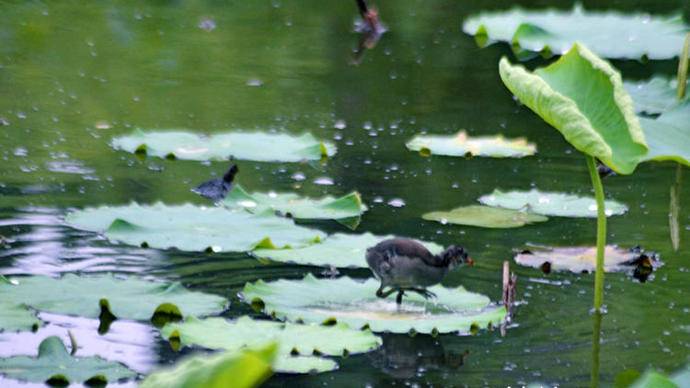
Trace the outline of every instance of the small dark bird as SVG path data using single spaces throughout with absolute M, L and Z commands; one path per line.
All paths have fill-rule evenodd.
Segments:
M 369 266 L 377 278 L 382 282 L 376 293 L 378 297 L 385 298 L 397 291 L 396 303 L 400 305 L 405 291 L 415 292 L 427 299 L 436 295 L 425 289 L 440 282 L 449 271 L 462 264 L 473 265 L 473 261 L 462 247 L 452 245 L 438 255 L 433 255 L 428 249 L 418 242 L 410 239 L 400 238 L 384 240 L 371 248 L 367 249 L 366 259 Z M 387 287 L 391 288 L 387 291 L 383 291 Z
M 212 200 L 215 202 L 222 201 L 227 195 L 232 188 L 232 184 L 235 176 L 239 170 L 237 165 L 233 164 L 222 178 L 216 178 L 205 182 L 196 187 L 192 191 L 204 197 Z

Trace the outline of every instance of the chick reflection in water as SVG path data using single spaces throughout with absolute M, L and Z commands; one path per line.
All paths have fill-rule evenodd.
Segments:
M 409 379 L 419 375 L 425 371 L 446 368 L 455 369 L 463 365 L 469 353 L 455 354 L 445 350 L 441 341 L 441 337 L 423 336 L 395 335 L 388 334 L 383 336 L 383 344 L 380 350 L 371 355 L 373 364 L 387 374 L 395 379 Z
M 406 291 L 418 293 L 426 299 L 435 297 L 435 294 L 426 289 L 441 282 L 448 272 L 464 264 L 473 265 L 473 261 L 462 247 L 452 245 L 438 255 L 434 255 L 420 243 L 414 240 L 401 238 L 395 238 L 382 241 L 375 246 L 367 250 L 366 257 L 367 262 L 373 273 L 382 282 L 376 293 L 378 297 L 385 298 L 392 294 L 397 292 L 396 302 L 399 306 Z

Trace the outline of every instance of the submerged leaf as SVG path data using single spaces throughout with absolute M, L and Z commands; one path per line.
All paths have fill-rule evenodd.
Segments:
M 161 369 L 148 376 L 138 387 L 143 388 L 192 388 L 196 387 L 215 388 L 231 387 L 236 388 L 253 388 L 258 386 L 272 374 L 271 365 L 275 357 L 277 344 L 270 344 L 256 350 L 230 351 L 212 356 L 192 356 L 168 368 Z
M 0 374 L 13 379 L 39 383 L 51 381 L 52 385 L 66 385 L 72 383 L 88 383 L 85 385 L 104 385 L 109 382 L 117 382 L 118 380 L 136 377 L 136 373 L 119 363 L 105 360 L 99 357 L 74 357 L 70 355 L 59 337 L 51 336 L 43 340 L 39 346 L 37 357 L 23 356 L 17 356 L 0 359 Z
M 103 233 L 110 239 L 132 245 L 163 249 L 175 248 L 186 251 L 199 251 L 210 250 L 214 252 L 227 251 L 242 252 L 264 247 L 297 247 L 307 245 L 326 236 L 320 231 L 295 225 L 293 221 L 268 214 L 255 215 L 239 210 L 232 211 L 221 207 L 202 207 L 189 204 L 170 206 L 159 203 L 152 205 L 139 205 L 134 203 L 127 206 L 89 208 L 69 213 L 66 217 L 66 222 L 76 228 Z
M 505 85 L 522 102 L 548 123 L 561 132 L 565 139 L 580 151 L 597 158 L 618 173 L 630 174 L 647 152 L 647 146 L 638 119 L 635 115 L 631 98 L 624 89 L 620 75 L 609 63 L 601 59 L 582 45 L 575 44 L 570 51 L 553 64 L 530 73 L 521 66 L 512 66 L 506 58 L 502 58 L 499 65 L 500 75 Z
M 501 158 L 502 157 L 513 157 L 517 158 L 532 155 L 536 152 L 536 145 L 527 142 L 526 138 L 506 139 L 501 135 L 489 136 L 469 137 L 465 131 L 461 131 L 456 134 L 448 136 L 440 135 L 418 135 L 406 143 L 407 148 L 413 151 L 418 151 L 425 155 L 432 154 L 454 156 L 484 156 Z
M 170 312 L 172 307 L 182 315 L 203 316 L 222 312 L 228 304 L 227 299 L 219 296 L 187 290 L 178 283 L 162 283 L 131 277 L 119 279 L 112 275 L 78 276 L 71 273 L 59 278 L 53 278 L 42 276 L 16 277 L 17 284 L 0 284 L 0 295 L 3 295 L 3 300 L 23 304 L 37 310 L 59 314 L 80 316 L 90 318 L 99 318 L 105 309 L 117 318 L 145 321 L 151 319 L 161 306 Z
M 518 264 L 530 267 L 542 269 L 546 272 L 567 270 L 575 273 L 594 272 L 596 267 L 596 247 L 559 247 L 555 248 L 539 248 L 522 251 L 515 256 L 515 260 Z M 650 267 L 650 271 L 660 263 L 655 255 L 647 256 L 642 251 L 624 249 L 613 246 L 606 246 L 605 251 L 604 268 L 605 272 L 617 272 L 626 271 L 641 265 Z M 648 262 L 640 262 L 647 257 Z
M 301 248 L 287 249 L 261 249 L 253 251 L 252 255 L 262 259 L 306 265 L 345 268 L 369 268 L 365 258 L 367 248 L 373 247 L 380 242 L 395 236 L 377 236 L 370 233 L 366 233 L 357 235 L 336 233 L 328 237 L 320 243 Z M 434 254 L 440 253 L 444 247 L 431 242 L 419 241 Z
M 369 331 L 353 330 L 344 325 L 327 326 L 295 324 L 261 320 L 254 320 L 244 315 L 233 322 L 222 318 L 209 318 L 201 320 L 193 317 L 187 318 L 184 322 L 168 324 L 160 331 L 165 338 L 173 337 L 183 345 L 196 345 L 211 349 L 237 350 L 246 347 L 252 348 L 267 341 L 274 341 L 279 345 L 278 354 L 274 369 L 279 372 L 294 373 L 321 372 L 333 370 L 337 365 L 331 360 L 314 357 L 305 357 L 314 354 L 337 356 L 367 352 L 375 349 L 381 345 L 381 339 L 374 335 Z
M 510 191 L 506 192 L 496 189 L 491 194 L 485 195 L 479 198 L 480 202 L 485 205 L 518 210 L 526 210 L 530 212 L 547 216 L 574 217 L 584 217 L 597 218 L 597 210 L 596 199 L 589 197 L 582 197 L 572 194 L 553 192 L 542 192 L 536 189 L 528 191 Z M 605 212 L 607 216 L 618 215 L 624 214 L 628 209 L 626 205 L 612 200 L 605 201 Z
M 380 282 L 370 278 L 365 283 L 346 277 L 335 279 L 317 279 L 310 274 L 301 280 L 280 280 L 268 283 L 261 281 L 246 284 L 241 296 L 245 302 L 263 305 L 263 312 L 281 319 L 311 323 L 338 322 L 345 323 L 354 328 L 368 327 L 375 332 L 407 333 L 412 331 L 420 333 L 441 333 L 458 332 L 469 333 L 472 328 L 482 328 L 491 325 L 497 325 L 504 320 L 507 311 L 501 306 L 493 306 L 486 296 L 469 292 L 460 287 L 454 289 L 437 286 L 428 289 L 439 297 L 428 301 L 414 293 L 407 294 L 403 303 L 400 307 L 391 299 L 379 299 L 375 294 Z
M 244 160 L 265 161 L 297 162 L 305 160 L 319 160 L 323 157 L 332 156 L 336 153 L 336 147 L 332 143 L 320 141 L 308 133 L 298 136 L 282 134 L 255 132 L 234 132 L 202 136 L 194 133 L 181 131 L 161 132 L 148 132 L 136 131 L 129 135 L 117 137 L 111 141 L 114 148 L 134 153 L 141 153 L 162 158 L 174 158 L 188 160 L 227 160 L 231 157 Z
M 327 196 L 316 199 L 301 197 L 294 193 L 276 193 L 272 192 L 266 193 L 249 193 L 237 184 L 222 203 L 230 209 L 239 208 L 245 209 L 252 213 L 259 214 L 264 213 L 268 210 L 299 219 L 331 219 L 335 220 L 358 217 L 366 211 L 367 207 L 363 204 L 359 193 L 353 192 L 338 198 Z
M 650 114 L 661 114 L 679 105 L 676 88 L 677 84 L 675 80 L 671 81 L 661 77 L 653 77 L 652 79 L 644 81 L 636 81 L 638 82 L 628 81 L 624 82 L 624 86 L 634 102 L 636 112 Z M 683 100 L 688 100 L 688 96 Z M 645 132 L 646 137 L 649 135 Z
M 615 11 L 587 11 L 578 6 L 569 11 L 551 10 L 523 10 L 517 7 L 511 10 L 484 12 L 466 19 L 463 25 L 463 31 L 471 35 L 475 35 L 485 43 L 499 41 L 511 43 L 518 49 L 557 55 L 565 53 L 575 42 L 582 42 L 596 52 L 607 58 L 638 59 L 645 57 L 652 59 L 670 59 L 676 57 L 683 42 L 688 26 L 684 24 L 680 14 L 666 17 L 654 16 L 644 13 L 622 13 Z
M 487 206 L 471 205 L 470 206 L 460 207 L 447 211 L 437 211 L 424 214 L 422 218 L 426 220 L 437 221 L 443 224 L 447 223 L 473 226 L 489 228 L 514 228 L 523 226 L 534 223 L 548 221 L 547 217 L 520 210 L 513 210 Z

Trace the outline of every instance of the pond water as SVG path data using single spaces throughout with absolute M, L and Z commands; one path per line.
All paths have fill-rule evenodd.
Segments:
M 389 30 L 374 49 L 366 50 L 359 66 L 350 63 L 359 38 L 352 30 L 356 9 L 351 1 L 271 1 L 188 1 L 125 3 L 66 1 L 55 3 L 5 1 L 0 4 L 0 115 L 6 125 L 0 126 L 0 234 L 11 241 L 0 253 L 0 274 L 10 275 L 114 272 L 180 281 L 190 288 L 226 296 L 233 302 L 224 316 L 258 315 L 235 296 L 247 281 L 298 278 L 310 272 L 320 277 L 323 269 L 282 264 L 263 264 L 243 254 L 186 253 L 126 247 L 63 225 L 65 210 L 105 204 L 206 202 L 189 189 L 227 168 L 227 164 L 140 158 L 108 147 L 111 138 L 136 128 L 155 129 L 185 128 L 210 133 L 233 129 L 274 129 L 289 133 L 309 132 L 337 143 L 338 154 L 324 163 L 264 163 L 239 161 L 241 185 L 260 191 L 296 191 L 304 195 L 341 194 L 357 189 L 370 208 L 356 231 L 400 235 L 467 247 L 477 265 L 451 273 L 444 282 L 501 299 L 501 263 L 526 244 L 563 245 L 594 244 L 594 219 L 553 218 L 547 222 L 516 229 L 496 230 L 446 225 L 421 220 L 422 213 L 472 204 L 495 188 L 558 191 L 592 195 L 584 158 L 536 115 L 517 105 L 498 77 L 498 58 L 512 53 L 506 44 L 481 49 L 461 30 L 462 18 L 481 10 L 505 7 L 501 1 L 481 1 L 482 6 L 453 1 L 379 1 L 380 13 Z M 384 335 L 384 346 L 378 351 L 341 360 L 337 372 L 300 376 L 273 375 L 266 386 L 514 386 L 536 381 L 564 386 L 588 386 L 593 363 L 592 274 L 550 273 L 513 266 L 519 278 L 516 323 L 503 337 L 497 330 L 469 336 Z M 609 242 L 625 247 L 639 246 L 659 252 L 665 264 L 644 284 L 624 274 L 607 274 L 605 303 L 608 310 L 601 323 L 600 380 L 608 386 L 622 370 L 655 367 L 668 372 L 687 364 L 690 351 L 690 174 L 685 170 L 680 191 L 680 249 L 674 252 L 669 235 L 669 191 L 677 177 L 675 163 L 645 163 L 632 175 L 605 178 L 606 195 L 629 205 L 629 213 L 609 219 Z M 42 338 L 71 329 L 81 343 L 80 355 L 98 354 L 122 361 L 142 374 L 179 357 L 150 325 L 118 320 L 105 336 L 96 334 L 97 320 L 43 314 L 49 325 L 35 333 L 0 333 L 0 355 L 33 354 Z M 521 159 L 425 157 L 405 149 L 404 142 L 419 132 L 449 134 L 463 128 L 471 134 L 525 136 L 538 144 L 538 155 Z M 687 1 L 586 1 L 584 6 L 656 13 L 690 12 Z M 627 79 L 645 79 L 656 73 L 675 75 L 676 61 L 613 61 Z M 522 5 L 572 7 L 571 2 L 521 1 Z M 315 225 L 327 232 L 345 231 L 338 223 L 325 222 Z M 369 270 L 344 270 L 344 274 L 360 278 L 371 277 Z M 19 383 L 0 377 L 2 387 Z M 545 62 L 538 59 L 527 63 L 532 67 Z

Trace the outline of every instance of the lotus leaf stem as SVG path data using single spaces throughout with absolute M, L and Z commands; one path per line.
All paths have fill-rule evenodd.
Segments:
M 677 96 L 679 100 L 683 99 L 686 93 L 688 70 L 690 58 L 690 32 L 686 36 L 680 58 L 679 63 L 677 80 L 678 80 Z
M 595 158 L 589 155 L 586 155 L 587 164 L 595 194 L 597 206 L 597 233 L 596 266 L 595 278 L 594 301 L 594 308 L 596 312 L 601 312 L 601 308 L 603 304 L 604 284 L 604 254 L 606 242 L 606 219 L 604 197 L 604 192 L 602 182 L 597 170 Z

